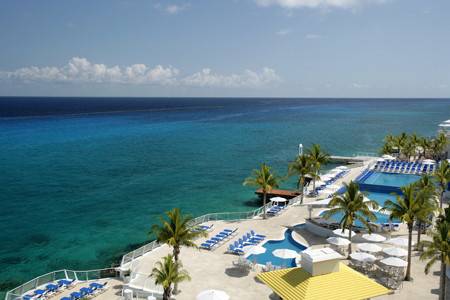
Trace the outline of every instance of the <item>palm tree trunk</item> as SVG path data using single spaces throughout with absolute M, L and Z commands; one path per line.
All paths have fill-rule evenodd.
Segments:
M 445 190 L 445 186 L 442 190 L 440 200 L 440 209 L 442 209 L 443 205 L 444 196 Z
M 180 247 L 178 246 L 174 246 L 173 250 L 173 254 L 175 263 L 178 263 L 180 251 Z M 178 291 L 178 286 L 179 285 L 175 284 L 173 289 L 173 293 L 176 294 L 180 291 Z M 169 297 L 170 299 L 170 294 Z
M 408 224 L 408 253 L 407 264 L 407 268 L 406 272 L 405 281 L 410 281 L 411 279 L 411 264 L 412 240 L 413 224 L 411 223 L 412 224 Z
M 170 286 L 166 288 L 164 288 L 163 293 L 163 300 L 169 300 L 171 296 L 171 290 Z
M 419 221 L 417 223 L 418 228 L 417 241 L 416 246 L 416 250 L 419 250 L 420 245 L 421 231 L 422 223 L 423 222 Z
M 441 291 L 439 299 L 441 300 L 445 300 L 446 298 L 446 267 L 445 262 L 443 256 L 441 259 L 441 266 L 440 283 L 440 287 Z
M 300 181 L 301 191 L 301 203 L 299 204 L 303 204 L 304 196 L 305 185 L 304 184 L 304 177 L 302 177 Z
M 267 195 L 266 191 L 263 191 L 263 219 L 266 219 L 266 209 Z
M 349 240 L 350 242 L 348 246 L 348 257 L 350 260 L 350 256 L 352 252 L 351 233 L 352 235 L 352 225 L 350 225 L 349 228 Z

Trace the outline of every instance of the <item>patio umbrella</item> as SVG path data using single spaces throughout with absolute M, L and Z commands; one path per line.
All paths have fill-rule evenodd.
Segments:
M 333 234 L 339 237 L 341 237 L 348 238 L 349 236 L 349 230 L 347 229 L 346 228 L 343 232 L 341 228 L 339 228 L 334 230 L 333 229 Z M 353 237 L 356 233 L 352 231 L 351 233 L 351 237 Z
M 356 245 L 357 248 L 362 251 L 374 253 L 379 252 L 383 249 L 381 247 L 375 244 L 371 243 L 361 243 Z
M 386 243 L 387 243 L 398 246 L 403 247 L 408 247 L 408 239 L 406 238 L 400 237 L 396 237 L 398 238 L 393 238 L 389 240 L 386 241 Z M 413 246 L 415 244 L 413 240 L 412 243 Z
M 284 202 L 288 201 L 288 200 L 282 197 L 274 197 L 270 199 L 272 202 Z
M 330 237 L 326 239 L 327 242 L 333 245 L 338 246 L 348 246 L 350 243 L 351 242 L 347 239 L 339 237 Z
M 405 249 L 394 247 L 383 248 L 383 253 L 384 253 L 390 256 L 400 257 L 404 257 L 408 255 L 408 251 L 405 250 Z
M 376 257 L 370 254 L 361 252 L 355 252 L 350 255 L 351 259 L 358 261 L 365 262 L 374 262 L 376 259 Z
M 389 258 L 382 259 L 380 262 L 388 266 L 397 267 L 405 267 L 407 266 L 407 262 L 399 258 L 395 257 L 387 257 Z
M 373 234 L 363 234 L 362 237 L 365 240 L 369 242 L 383 242 L 387 239 L 383 236 L 378 234 L 371 233 Z
M 388 155 L 386 154 L 382 156 L 383 159 L 388 160 L 395 160 L 395 157 L 394 157 L 390 155 Z
M 253 254 L 256 255 L 261 254 L 266 252 L 266 248 L 258 245 L 254 245 L 256 246 L 246 246 L 242 248 L 245 253 L 249 255 Z
M 201 292 L 196 296 L 196 300 L 229 300 L 230 298 L 228 294 L 227 294 L 223 291 L 211 289 L 212 290 L 206 290 Z
M 298 253 L 296 251 L 288 249 L 277 249 L 272 252 L 273 255 L 278 257 L 281 258 L 286 259 L 293 258 L 297 257 Z

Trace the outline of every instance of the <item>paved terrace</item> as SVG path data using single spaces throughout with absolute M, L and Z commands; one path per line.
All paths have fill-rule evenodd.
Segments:
M 184 282 L 179 285 L 179 293 L 175 295 L 175 299 L 194 299 L 199 292 L 206 289 L 218 289 L 226 291 L 232 299 L 277 299 L 270 289 L 256 279 L 256 274 L 262 270 L 257 268 L 246 273 L 232 264 L 239 258 L 234 255 L 225 253 L 230 242 L 234 241 L 245 233 L 252 229 L 261 234 L 267 235 L 267 239 L 282 239 L 285 228 L 296 224 L 303 223 L 309 214 L 306 206 L 293 206 L 276 216 L 264 220 L 258 219 L 235 221 L 221 221 L 207 222 L 214 225 L 213 230 L 209 235 L 213 235 L 225 228 L 237 229 L 235 236 L 213 251 L 182 248 L 180 257 L 184 267 L 190 274 L 193 279 L 189 282 Z M 438 299 L 437 293 L 439 284 L 439 265 L 434 266 L 429 275 L 423 273 L 425 263 L 420 261 L 417 256 L 413 256 L 412 273 L 415 282 L 405 282 L 401 290 L 392 295 L 376 298 L 380 299 Z M 134 261 L 132 271 L 140 274 L 139 279 L 134 280 L 132 284 L 139 285 L 145 281 L 152 282 L 153 280 L 148 277 L 155 263 L 172 251 L 168 246 L 164 245 Z M 296 229 L 294 239 L 307 246 L 322 247 L 327 244 L 325 239 L 314 235 L 303 229 Z M 96 299 L 120 299 L 120 282 L 112 282 L 108 291 L 96 297 Z M 343 178 L 337 181 L 337 185 L 352 180 L 361 172 L 364 167 L 358 167 L 353 169 Z M 313 201 L 317 199 L 305 197 L 305 201 Z M 404 234 L 397 231 L 396 235 Z M 203 238 L 197 241 L 201 244 Z

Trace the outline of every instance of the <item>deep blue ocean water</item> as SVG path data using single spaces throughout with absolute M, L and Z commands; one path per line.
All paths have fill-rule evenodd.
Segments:
M 370 99 L 209 99 L 63 98 L 0 98 L 0 245 L 0 288 L 5 290 L 37 275 L 59 268 L 89 269 L 109 266 L 120 254 L 147 240 L 150 227 L 164 211 L 176 206 L 196 216 L 209 212 L 249 210 L 257 206 L 252 188 L 242 186 L 242 182 L 261 161 L 271 165 L 283 176 L 286 172 L 288 161 L 296 155 L 298 144 L 320 143 L 330 154 L 347 155 L 359 152 L 377 152 L 386 134 L 404 131 L 427 135 L 435 135 L 439 122 L 450 118 L 450 100 L 418 99 L 414 100 Z M 284 187 L 291 187 L 293 182 L 287 182 Z

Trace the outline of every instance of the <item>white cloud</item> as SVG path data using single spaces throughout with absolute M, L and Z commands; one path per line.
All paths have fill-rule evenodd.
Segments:
M 352 87 L 358 89 L 365 89 L 371 87 L 367 84 L 359 83 L 354 82 L 353 84 L 352 82 Z
M 305 37 L 307 39 L 321 39 L 322 37 L 321 35 L 315 34 L 306 34 Z
M 383 3 L 389 0 L 254 0 L 258 5 L 267 7 L 268 6 L 279 6 L 283 8 L 289 9 L 302 8 L 353 8 L 364 4 L 373 3 Z
M 166 6 L 165 9 L 166 12 L 173 15 L 177 14 L 181 12 L 190 6 L 188 5 L 190 4 L 186 3 L 184 4 L 179 5 L 175 4 L 171 4 Z
M 289 29 L 282 29 L 278 31 L 277 30 L 276 35 L 282 36 L 285 36 L 291 33 L 291 30 Z
M 255 72 L 250 70 L 246 70 L 240 74 L 235 74 L 223 75 L 212 72 L 210 68 L 206 68 L 201 71 L 193 74 L 182 79 L 182 83 L 187 86 L 210 87 L 259 87 L 276 82 L 282 81 L 273 69 L 267 68 L 263 68 L 262 72 Z
M 248 69 L 241 73 L 225 75 L 212 72 L 209 68 L 205 68 L 201 71 L 182 77 L 181 78 L 179 69 L 169 66 L 165 67 L 161 65 L 150 67 L 144 64 L 135 64 L 123 67 L 92 63 L 85 58 L 77 57 L 73 57 L 66 65 L 59 67 L 52 66 L 40 67 L 33 66 L 21 68 L 11 71 L 0 71 L 0 80 L 14 80 L 24 82 L 40 82 L 97 83 L 130 84 L 143 85 L 158 85 L 212 87 L 224 87 L 228 88 L 239 87 L 247 87 L 254 88 L 281 81 L 281 79 L 272 68 L 264 68 L 259 73 Z

